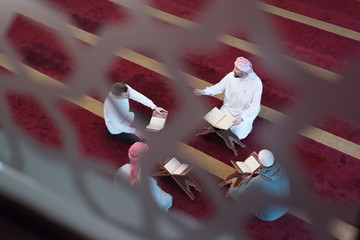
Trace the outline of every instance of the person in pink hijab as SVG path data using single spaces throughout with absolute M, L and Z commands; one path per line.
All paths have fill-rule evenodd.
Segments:
M 135 142 L 130 148 L 128 152 L 131 167 L 130 180 L 130 184 L 133 185 L 139 184 L 141 180 L 140 177 L 142 155 L 148 150 L 148 146 L 145 143 L 141 142 Z M 172 196 L 169 194 L 165 192 L 157 185 L 157 181 L 153 178 L 150 178 L 150 189 L 153 197 L 160 208 L 166 211 L 172 206 Z
M 130 147 L 128 151 L 128 155 L 131 167 L 130 180 L 130 184 L 133 185 L 140 182 L 140 169 L 139 162 L 140 158 L 148 149 L 148 148 L 147 144 L 140 142 L 136 142 Z
M 247 59 L 243 57 L 239 57 L 235 60 L 233 71 L 229 73 L 218 83 L 202 90 L 200 89 L 194 89 L 193 92 L 196 95 L 208 95 L 212 96 L 225 92 L 224 103 L 220 110 L 224 112 L 227 115 L 236 117 L 230 130 L 236 134 L 239 139 L 244 139 L 251 132 L 253 123 L 260 111 L 260 104 L 262 92 L 262 83 L 260 79 L 253 70 L 251 62 Z

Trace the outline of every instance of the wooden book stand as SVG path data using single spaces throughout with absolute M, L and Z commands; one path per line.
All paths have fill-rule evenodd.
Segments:
M 241 147 L 245 147 L 245 143 L 244 145 L 240 140 L 230 129 L 226 130 L 218 129 L 210 125 L 206 126 L 205 126 L 203 131 L 197 134 L 196 136 L 205 135 L 209 133 L 214 133 L 214 132 L 222 138 L 224 138 L 223 139 L 228 147 L 233 151 L 235 156 L 239 155 L 238 154 L 234 144 L 235 143 L 241 146 Z
M 243 177 L 242 171 L 237 168 L 235 168 L 235 171 L 227 176 L 222 182 L 218 184 L 218 187 L 223 187 L 227 185 L 230 185 L 229 188 L 235 187 L 239 187 L 241 184 L 243 179 L 242 175 Z M 248 157 L 253 156 L 257 159 L 258 159 L 258 156 L 256 152 L 252 152 Z M 227 198 L 229 197 L 228 192 L 226 192 L 225 197 Z M 234 166 L 236 167 L 235 162 L 233 161 L 231 161 Z
M 153 176 L 171 176 L 175 181 L 191 199 L 192 200 L 196 199 L 193 193 L 190 189 L 190 186 L 194 187 L 197 191 L 201 192 L 202 190 L 201 186 L 199 185 L 189 172 L 183 175 L 174 175 L 168 172 L 164 167 L 164 165 L 172 158 L 168 158 L 170 159 L 167 159 L 163 162 L 161 162 L 161 167 L 160 171 L 153 174 Z

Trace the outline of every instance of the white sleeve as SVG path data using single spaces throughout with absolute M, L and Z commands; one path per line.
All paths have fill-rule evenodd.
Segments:
M 227 79 L 227 74 L 221 81 L 214 85 L 210 87 L 205 88 L 204 91 L 204 95 L 208 95 L 212 96 L 214 95 L 221 94 L 225 89 L 228 77 Z
M 157 106 L 153 103 L 154 102 L 139 92 L 132 88 L 128 85 L 127 86 L 129 90 L 130 96 L 129 98 L 142 104 L 152 109 L 153 109 Z

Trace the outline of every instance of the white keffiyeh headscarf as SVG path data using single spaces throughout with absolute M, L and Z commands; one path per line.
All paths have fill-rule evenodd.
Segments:
M 253 72 L 252 66 L 251 62 L 247 59 L 243 57 L 238 57 L 234 63 L 237 68 L 244 72 L 248 73 L 248 74 Z

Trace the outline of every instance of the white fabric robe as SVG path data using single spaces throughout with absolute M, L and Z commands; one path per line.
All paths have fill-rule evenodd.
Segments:
M 253 122 L 256 117 L 260 111 L 260 104 L 262 92 L 262 83 L 259 77 L 253 72 L 249 74 L 246 78 L 237 78 L 234 76 L 234 72 L 230 72 L 218 83 L 210 87 L 204 88 L 204 95 L 212 95 L 220 94 L 225 91 L 224 103 L 220 110 L 222 110 L 225 114 L 236 117 L 241 116 L 243 120 L 240 124 L 232 126 L 230 130 L 234 132 L 240 139 L 244 139 L 251 131 Z
M 131 99 L 140 103 L 152 109 L 154 109 L 156 106 L 151 100 L 142 94 L 132 88 L 127 84 L 128 90 L 130 95 L 128 99 L 116 99 L 109 93 L 104 103 L 104 117 L 105 123 L 110 133 L 115 134 L 119 134 L 123 132 L 130 133 L 134 134 L 136 130 L 135 128 L 130 126 L 134 119 L 134 113 L 130 112 L 129 101 Z M 117 108 L 122 114 L 122 115 L 118 113 Z

